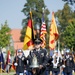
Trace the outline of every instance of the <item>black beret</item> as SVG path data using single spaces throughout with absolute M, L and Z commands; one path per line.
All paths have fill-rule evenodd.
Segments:
M 41 44 L 42 40 L 40 38 L 36 38 L 35 40 L 34 38 L 34 44 Z

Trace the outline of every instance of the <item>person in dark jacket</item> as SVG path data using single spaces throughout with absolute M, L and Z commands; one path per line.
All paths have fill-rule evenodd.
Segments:
M 16 75 L 21 75 L 19 74 L 24 75 L 25 66 L 26 64 L 26 60 L 22 50 L 20 49 L 18 50 L 18 54 L 19 55 L 15 56 L 14 60 L 14 64 L 16 67 Z
M 32 75 L 44 75 L 47 74 L 45 73 L 46 72 L 46 63 L 47 63 L 47 58 L 46 58 L 47 52 L 46 49 L 43 49 L 41 47 L 42 40 L 38 38 L 37 38 L 34 40 L 34 49 L 30 51 L 30 54 L 29 54 L 29 67 L 31 70 Z M 32 63 L 36 64 L 37 63 L 37 67 L 34 67 L 34 65 L 32 66 Z M 34 59 L 36 59 L 35 61 Z M 33 62 L 34 61 L 34 62 Z M 32 67 L 31 66 L 32 66 Z
M 52 56 L 48 55 L 47 57 L 47 61 L 46 70 L 46 75 L 52 75 L 52 74 L 53 62 L 52 64 L 53 59 Z
M 75 53 L 72 54 L 74 63 L 73 68 L 73 73 L 75 73 Z
M 65 59 L 63 59 L 62 63 L 63 61 L 63 66 L 62 64 L 63 68 L 64 75 L 73 75 L 72 72 L 74 63 L 72 55 L 70 54 L 70 50 L 68 50 L 70 49 L 66 50 L 66 54 Z
M 53 62 L 52 74 L 55 75 L 59 75 L 60 73 L 60 68 L 62 61 L 60 60 L 62 60 L 60 56 L 58 54 L 58 50 L 55 50 L 55 52 L 52 58 L 53 58 L 52 64 Z

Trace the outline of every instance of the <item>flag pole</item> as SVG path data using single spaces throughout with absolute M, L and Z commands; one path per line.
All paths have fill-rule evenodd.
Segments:
M 60 43 L 58 39 L 58 50 L 60 50 Z
M 30 10 L 29 15 L 30 13 L 30 18 L 32 21 L 32 23 L 33 33 L 34 35 L 34 30 L 35 32 L 34 28 L 32 16 L 32 11 L 30 7 Z M 33 36 L 34 38 L 35 40 L 35 35 Z
M 58 52 L 60 57 L 62 58 L 62 56 L 60 50 L 60 41 L 58 39 Z
M 31 8 L 30 9 L 30 14 L 29 12 L 30 16 L 30 19 L 32 19 L 32 15 Z

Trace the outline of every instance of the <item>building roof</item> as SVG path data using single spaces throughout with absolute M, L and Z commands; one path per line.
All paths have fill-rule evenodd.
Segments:
M 20 42 L 21 30 L 22 29 L 12 29 L 10 33 L 11 33 L 12 37 L 14 42 Z
M 14 49 L 16 50 L 17 49 L 22 49 L 23 47 L 23 42 L 20 41 L 21 31 L 21 29 L 11 29 L 11 32 L 10 33 L 12 37 L 14 45 Z

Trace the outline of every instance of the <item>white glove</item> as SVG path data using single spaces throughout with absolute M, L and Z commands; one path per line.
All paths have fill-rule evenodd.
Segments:
M 65 68 L 65 65 L 62 65 L 63 68 Z
M 13 64 L 16 66 L 19 64 L 15 63 Z
M 74 70 L 72 70 L 72 73 L 74 73 Z
M 65 68 L 65 65 L 62 65 L 63 68 Z
M 25 73 L 28 71 L 24 70 L 24 74 Z

